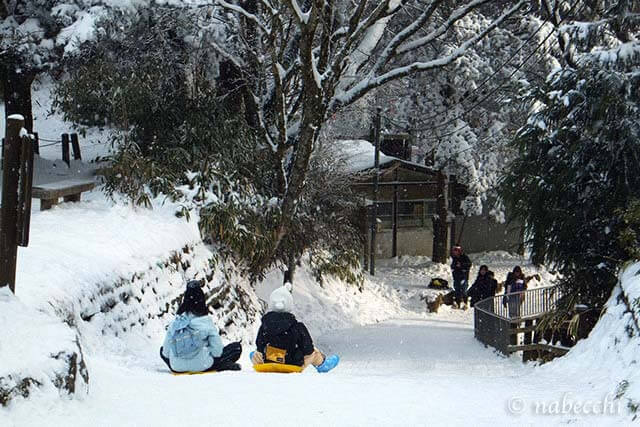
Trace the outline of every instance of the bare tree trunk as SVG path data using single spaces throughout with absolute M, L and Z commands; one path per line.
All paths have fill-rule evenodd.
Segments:
M 277 249 L 285 235 L 288 233 L 290 225 L 295 215 L 296 207 L 298 201 L 302 193 L 311 155 L 313 150 L 313 146 L 317 137 L 317 130 L 320 122 L 303 120 L 303 128 L 296 147 L 293 161 L 290 172 L 286 191 L 283 197 L 281 208 L 281 216 L 279 225 L 276 232 L 276 240 L 274 244 L 274 251 Z
M 437 178 L 438 193 L 436 211 L 436 215 L 434 218 L 434 243 L 432 261 L 445 264 L 448 263 L 448 200 L 447 177 L 442 171 L 438 171 Z
M 283 283 L 290 283 L 293 285 L 294 276 L 296 271 L 297 265 L 298 260 L 293 251 L 290 251 L 287 261 L 287 270 L 284 272 Z
M 287 185 L 281 205 L 281 219 L 275 235 L 276 239 L 274 246 L 274 251 L 277 249 L 288 230 L 296 210 L 296 205 L 302 194 L 312 152 L 325 116 L 327 106 L 323 102 L 322 88 L 318 86 L 312 67 L 308 67 L 302 72 L 303 88 L 302 103 L 303 107 L 298 135 L 294 144 L 293 158 L 290 165 L 290 169 L 287 178 Z M 313 64 L 313 53 L 315 27 L 311 26 L 304 27 L 300 39 L 300 56 L 303 64 Z
M 5 119 L 12 114 L 19 114 L 23 116 L 25 120 L 24 126 L 29 132 L 33 132 L 33 115 L 32 110 L 31 87 L 36 75 L 36 72 L 22 71 L 14 63 L 9 63 L 2 66 L 0 73 L 4 97 L 5 109 Z

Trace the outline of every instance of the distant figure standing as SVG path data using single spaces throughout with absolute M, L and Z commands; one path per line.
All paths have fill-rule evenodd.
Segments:
M 477 278 L 471 287 L 468 292 L 468 296 L 471 297 L 470 305 L 473 307 L 477 302 L 490 297 L 495 296 L 497 282 L 493 277 L 493 272 L 490 271 L 486 265 L 482 265 L 479 270 Z
M 520 317 L 520 309 L 521 305 L 524 300 L 524 292 L 527 288 L 526 284 L 526 280 L 520 266 L 515 266 L 512 272 L 508 273 L 505 283 L 505 296 L 503 300 L 503 303 L 508 306 L 509 317 Z
M 452 248 L 451 254 L 452 258 L 451 268 L 452 268 L 453 283 L 456 300 L 454 303 L 454 307 L 458 306 L 463 309 L 466 309 L 466 292 L 468 287 L 469 273 L 472 263 L 468 256 L 463 251 L 462 246 L 457 245 Z

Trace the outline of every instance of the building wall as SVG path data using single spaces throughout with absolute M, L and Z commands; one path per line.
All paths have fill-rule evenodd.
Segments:
M 502 224 L 496 222 L 488 215 L 484 216 L 479 216 L 467 217 L 462 230 L 462 235 L 460 239 L 460 233 L 463 221 L 462 216 L 455 219 L 455 235 L 454 239 L 459 239 L 464 251 L 467 253 L 501 250 L 512 252 L 517 252 L 520 248 L 522 239 L 521 236 L 521 224 L 515 222 Z
M 406 255 L 415 256 L 424 256 L 431 257 L 433 248 L 433 232 L 431 227 L 424 227 L 420 228 L 399 228 L 397 244 L 398 250 L 398 256 Z M 376 257 L 381 258 L 391 258 L 392 252 L 392 229 L 383 229 L 376 232 Z M 367 233 L 367 247 L 370 247 L 370 233 Z

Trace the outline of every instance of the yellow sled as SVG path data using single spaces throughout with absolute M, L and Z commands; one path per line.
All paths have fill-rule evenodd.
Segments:
M 265 363 L 261 364 L 254 364 L 253 366 L 255 371 L 259 372 L 282 373 L 299 373 L 303 371 L 303 367 L 301 366 L 287 364 L 275 363 Z

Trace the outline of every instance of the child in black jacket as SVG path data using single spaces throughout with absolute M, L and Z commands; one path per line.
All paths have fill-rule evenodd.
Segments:
M 305 325 L 297 320 L 293 314 L 293 299 L 291 293 L 292 285 L 287 283 L 271 293 L 269 304 L 269 311 L 263 316 L 262 321 L 256 340 L 257 351 L 250 354 L 253 364 L 276 363 L 295 365 L 305 367 L 311 364 L 320 372 L 327 372 L 335 367 L 340 359 L 335 355 L 327 357 L 314 347 L 312 339 Z

